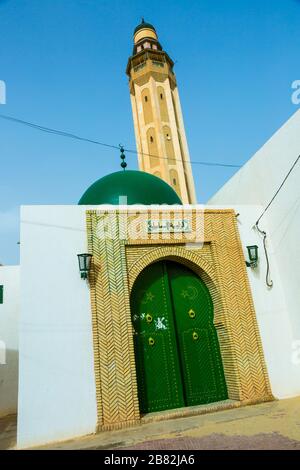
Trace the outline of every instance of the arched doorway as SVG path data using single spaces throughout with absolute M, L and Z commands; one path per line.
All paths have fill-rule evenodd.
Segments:
M 220 401 L 228 397 L 222 362 L 216 330 L 213 323 L 213 303 L 209 292 L 203 281 L 192 271 L 183 265 L 165 260 L 150 265 L 141 272 L 134 284 L 131 296 L 131 308 L 134 333 L 134 340 L 140 411 L 144 413 Z

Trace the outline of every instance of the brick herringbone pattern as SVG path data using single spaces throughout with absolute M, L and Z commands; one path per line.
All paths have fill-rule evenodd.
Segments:
M 229 397 L 244 400 L 256 400 L 272 396 L 267 374 L 257 322 L 249 284 L 243 252 L 233 211 L 228 212 L 219 217 L 214 217 L 212 213 L 210 217 L 214 219 L 214 233 L 218 235 L 214 244 L 214 256 L 225 306 L 225 326 L 229 340 L 230 352 L 230 361 L 228 361 L 228 355 L 222 346 L 222 339 L 220 343 L 223 353 L 226 379 L 231 377 L 233 394 Z
M 168 239 L 164 238 L 160 243 L 149 239 L 143 240 L 116 236 L 112 238 L 99 239 L 97 232 L 98 221 L 110 215 L 100 210 L 87 212 L 87 225 L 89 249 L 93 256 L 93 262 L 90 280 L 93 323 L 94 353 L 99 429 L 114 429 L 133 424 L 139 420 L 139 409 L 137 391 L 129 296 L 135 280 L 142 270 L 151 263 L 164 259 L 168 259 L 180 262 L 191 268 L 203 279 L 210 291 L 214 305 L 214 322 L 218 335 L 228 391 L 230 399 L 246 402 L 258 402 L 272 399 L 264 357 L 242 249 L 235 218 L 233 210 L 205 210 L 204 248 L 191 249 L 172 236 Z M 117 211 L 110 211 L 114 214 L 115 222 L 119 221 Z M 148 211 L 144 212 L 145 221 L 149 216 Z M 195 210 L 192 217 L 197 217 Z
M 139 415 L 136 383 L 131 321 L 126 271 L 125 248 L 118 238 L 109 239 L 109 238 L 100 239 L 96 236 L 98 217 L 96 213 L 87 213 L 88 227 L 92 233 L 89 237 L 89 248 L 93 254 L 94 271 L 96 275 L 91 286 L 92 300 L 97 320 L 96 330 L 98 350 L 95 359 L 99 364 L 99 370 L 96 369 L 96 381 L 99 373 L 98 408 L 101 413 L 99 417 L 99 427 L 107 429 L 119 427 L 120 424 L 129 425 L 139 420 Z

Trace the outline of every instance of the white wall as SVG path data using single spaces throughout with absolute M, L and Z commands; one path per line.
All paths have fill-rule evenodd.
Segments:
M 300 153 L 300 110 L 298 110 L 254 155 L 215 195 L 210 198 L 207 204 L 260 204 L 265 205 L 271 198 L 279 186 L 288 171 Z M 290 188 L 295 189 L 291 182 L 289 182 Z M 295 193 L 291 193 L 295 198 L 299 191 Z
M 20 346 L 19 400 L 18 419 L 18 447 L 24 447 L 57 440 L 61 440 L 95 432 L 97 415 L 96 405 L 90 297 L 87 281 L 81 279 L 78 268 L 77 253 L 87 252 L 85 206 L 26 206 L 21 208 L 21 291 Z
M 239 215 L 237 219 L 240 236 L 246 261 L 248 258 L 248 252 L 246 247 L 250 245 L 258 245 L 259 263 L 257 269 L 247 268 L 248 275 L 253 299 L 269 377 L 273 395 L 277 398 L 282 398 L 299 395 L 300 380 L 299 379 L 300 365 L 293 361 L 294 352 L 293 345 L 293 330 L 289 319 L 289 315 L 279 269 L 274 248 L 269 238 L 267 246 L 271 269 L 271 277 L 275 286 L 271 289 L 266 286 L 265 279 L 267 267 L 264 251 L 262 238 L 253 226 L 263 210 L 262 206 L 249 205 L 231 206 Z M 219 204 L 216 208 L 223 208 Z M 268 225 L 264 227 L 268 232 Z
M 18 331 L 19 309 L 19 282 L 20 266 L 0 266 L 0 285 L 4 285 L 4 295 L 3 304 L 0 304 L 0 416 L 16 413 L 17 409 L 18 391 Z
M 271 290 L 281 303 L 271 309 L 269 316 L 264 316 L 264 329 L 269 331 L 270 335 L 274 335 L 274 339 L 265 337 L 264 348 L 268 351 L 268 367 L 272 369 L 273 391 L 276 396 L 281 397 L 300 395 L 300 246 L 299 242 L 300 236 L 300 160 L 280 192 L 260 222 L 260 227 L 267 232 L 269 246 L 272 251 L 271 273 L 273 277 L 277 268 L 278 278 Z M 296 159 L 300 154 L 300 109 L 290 119 L 252 158 L 249 162 L 226 183 L 210 200 L 209 204 L 218 205 L 235 206 L 243 204 L 261 204 L 261 213 L 270 201 Z M 262 303 L 258 299 L 260 287 L 253 283 L 253 295 L 259 316 Z M 264 302 L 268 302 L 270 294 L 266 288 Z M 281 304 L 285 306 L 279 316 L 278 312 Z M 260 213 L 251 222 L 255 223 Z M 284 335 L 280 334 L 280 324 Z M 264 254 L 261 248 L 261 259 Z
M 21 281 L 20 354 L 18 429 L 18 447 L 25 447 L 42 443 L 66 439 L 94 432 L 96 425 L 96 405 L 90 299 L 88 285 L 80 278 L 76 254 L 87 251 L 85 217 L 86 206 L 25 206 L 21 212 Z M 299 366 L 292 361 L 294 330 L 287 304 L 276 248 L 270 238 L 268 243 L 274 288 L 269 290 L 264 283 L 266 266 L 261 237 L 251 228 L 264 207 L 260 205 L 245 206 L 236 204 L 230 206 L 240 213 L 238 221 L 243 246 L 254 244 L 259 245 L 260 261 L 258 270 L 248 270 L 265 356 L 273 393 L 277 398 L 299 394 L 300 389 Z M 270 233 L 270 228 L 265 220 L 264 228 Z

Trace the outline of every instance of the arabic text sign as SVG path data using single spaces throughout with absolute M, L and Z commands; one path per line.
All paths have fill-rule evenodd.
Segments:
M 179 219 L 169 220 L 166 219 L 162 220 L 147 220 L 147 227 L 148 233 L 187 233 L 191 232 L 191 224 L 190 220 L 186 219 Z

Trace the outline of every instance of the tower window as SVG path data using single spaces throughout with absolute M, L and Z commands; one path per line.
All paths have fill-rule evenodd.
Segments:
M 177 184 L 176 180 L 177 179 L 173 178 L 173 183 L 175 187 Z
M 160 95 L 161 100 L 163 100 L 163 94 L 161 92 Z
M 148 97 L 146 95 L 145 97 L 145 102 L 149 101 L 148 100 Z
M 150 142 L 153 143 L 153 138 L 154 137 L 150 136 Z
M 0 304 L 3 304 L 3 285 L 0 285 Z

